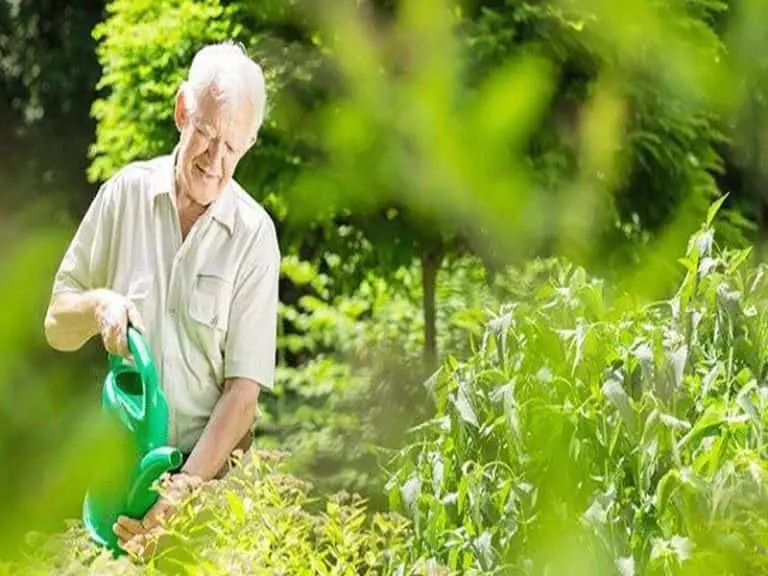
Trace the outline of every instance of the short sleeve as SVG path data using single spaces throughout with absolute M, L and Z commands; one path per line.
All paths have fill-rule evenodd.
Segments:
M 280 253 L 274 228 L 270 223 L 267 230 L 254 244 L 236 281 L 231 306 L 224 358 L 224 378 L 240 377 L 256 381 L 261 387 L 272 390 L 274 385 L 276 358 L 277 324 L 279 293 Z
M 109 244 L 111 232 L 114 222 L 112 206 L 113 200 L 111 192 L 116 183 L 114 180 L 109 180 L 100 187 L 79 225 L 63 257 L 54 279 L 53 294 L 68 292 L 80 292 L 102 287 L 106 280 L 108 257 L 106 248 Z

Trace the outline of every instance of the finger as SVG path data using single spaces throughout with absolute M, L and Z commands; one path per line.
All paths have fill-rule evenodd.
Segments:
M 138 530 L 133 527 L 126 526 L 125 524 L 118 521 L 113 524 L 113 531 L 122 541 L 127 541 L 138 535 L 142 533 L 140 527 Z
M 104 308 L 100 315 L 99 322 L 100 331 L 106 347 L 113 353 L 118 351 L 118 338 L 121 321 L 120 312 L 115 310 L 115 306 L 110 306 Z
M 143 533 L 143 527 L 141 521 L 127 516 L 119 516 L 117 520 L 117 524 L 129 532 L 134 535 Z
M 118 348 L 120 355 L 126 358 L 130 358 L 131 354 L 128 344 L 127 337 L 127 312 L 124 318 L 119 327 L 117 336 Z
M 102 332 L 102 339 L 106 350 L 111 354 L 117 355 L 120 353 L 119 346 L 117 328 L 112 325 L 106 325 Z
M 121 335 L 119 326 L 115 326 L 110 329 L 108 348 L 112 354 L 114 354 L 126 358 L 130 353 Z
M 146 333 L 146 329 L 142 318 L 138 310 L 134 304 L 131 301 L 128 306 L 128 320 L 134 328 L 138 331 L 142 333 Z
M 98 318 L 98 326 L 104 348 L 110 353 L 114 353 L 114 347 L 112 343 L 113 338 L 112 335 L 112 327 L 108 320 L 107 316 L 101 313 Z
M 134 535 L 116 522 L 113 526 L 113 531 L 118 537 L 122 544 L 132 539 Z
M 146 540 L 144 535 L 138 535 L 131 538 L 119 541 L 119 547 L 129 554 L 139 559 L 147 559 L 146 552 Z
M 130 358 L 131 354 L 127 342 L 125 330 L 125 324 L 117 324 L 110 327 L 106 335 L 105 342 L 105 346 L 109 351 L 112 354 L 120 356 L 124 358 Z
M 142 522 L 142 526 L 144 530 L 148 530 L 163 522 L 168 516 L 170 509 L 169 503 L 163 499 L 160 499 L 157 503 L 144 518 Z

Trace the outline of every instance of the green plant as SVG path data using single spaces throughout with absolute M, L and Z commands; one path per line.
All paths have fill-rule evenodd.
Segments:
M 401 516 L 385 514 L 368 514 L 364 500 L 341 492 L 319 502 L 308 496 L 308 484 L 282 472 L 282 453 L 256 451 L 246 454 L 238 468 L 223 480 L 206 485 L 180 504 L 179 512 L 165 527 L 159 551 L 144 562 L 137 562 L 132 555 L 115 559 L 107 552 L 89 542 L 80 524 L 72 523 L 64 533 L 55 536 L 29 535 L 25 561 L 0 566 L 0 574 L 72 573 L 85 574 L 173 574 L 203 570 L 205 574 L 260 573 L 301 575 L 414 574 L 401 564 L 399 551 L 408 528 Z
M 279 368 L 278 384 L 257 430 L 260 441 L 264 446 L 278 446 L 293 453 L 291 470 L 298 475 L 310 474 L 321 491 L 332 492 L 342 488 L 360 492 L 382 505 L 378 453 L 381 448 L 395 449 L 404 430 L 427 416 L 428 400 L 420 384 L 429 374 L 422 365 L 423 321 L 419 306 L 422 286 L 417 262 L 402 268 L 388 281 L 371 273 L 351 295 L 335 296 L 331 280 L 310 264 L 289 256 L 283 260 L 283 275 L 305 291 L 295 306 L 282 306 L 281 313 L 284 325 L 281 349 L 286 358 Z M 494 297 L 486 273 L 480 263 L 470 257 L 444 264 L 437 283 L 439 342 L 441 348 L 461 357 L 471 354 L 473 344 L 482 334 L 481 328 Z
M 765 412 L 768 402 L 764 380 L 768 361 L 765 297 L 767 267 L 748 264 L 748 251 L 718 249 L 713 232 L 714 205 L 704 226 L 691 239 L 683 262 L 685 275 L 673 297 L 644 304 L 568 263 L 557 263 L 529 295 L 507 302 L 489 322 L 478 354 L 466 361 L 448 359 L 427 386 L 436 403 L 436 416 L 413 430 L 412 442 L 391 462 L 390 499 L 393 509 L 403 512 L 414 524 L 408 557 L 433 557 L 458 573 L 541 574 L 550 571 L 574 574 L 735 574 L 761 572 L 766 566 L 768 494 L 765 489 Z

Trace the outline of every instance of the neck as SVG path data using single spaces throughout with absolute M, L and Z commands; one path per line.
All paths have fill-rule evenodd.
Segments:
M 179 211 L 184 212 L 196 212 L 203 213 L 211 205 L 209 204 L 205 205 L 198 202 L 191 197 L 187 192 L 182 189 L 181 188 L 177 194 L 177 203 Z
M 199 213 L 203 213 L 211 204 L 202 204 L 196 201 L 189 193 L 188 188 L 178 174 L 176 174 L 175 183 L 176 197 L 177 207 L 180 213 L 184 212 Z
M 185 239 L 195 223 L 200 217 L 207 210 L 208 206 L 196 202 L 188 193 L 185 187 L 177 180 L 176 195 L 178 216 L 181 227 L 181 236 L 183 241 Z

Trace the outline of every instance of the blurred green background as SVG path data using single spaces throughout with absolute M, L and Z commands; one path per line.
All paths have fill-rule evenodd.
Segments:
M 59 354 L 46 347 L 42 327 L 53 274 L 74 229 L 100 184 L 127 162 L 169 152 L 177 138 L 172 119 L 174 95 L 195 51 L 207 42 L 235 37 L 262 66 L 268 78 L 269 114 L 258 144 L 241 163 L 235 178 L 274 216 L 284 257 L 281 287 L 279 378 L 274 394 L 263 395 L 262 415 L 254 430 L 259 447 L 291 450 L 290 470 L 324 495 L 342 489 L 363 493 L 374 509 L 387 509 L 386 477 L 380 467 L 389 453 L 404 446 L 404 432 L 435 414 L 427 380 L 437 367 L 475 354 L 493 309 L 527 295 L 525 290 L 504 280 L 506 271 L 555 258 L 581 266 L 640 304 L 672 297 L 687 273 L 680 261 L 713 202 L 723 201 L 714 224 L 719 247 L 751 250 L 750 265 L 761 264 L 768 232 L 768 108 L 768 4 L 757 0 L 563 0 L 557 1 L 319 0 L 0 0 L 0 289 L 0 506 L 0 557 L 13 554 L 29 530 L 56 531 L 78 514 L 84 486 L 109 465 L 109 438 L 95 425 L 105 358 L 96 340 L 75 354 Z

